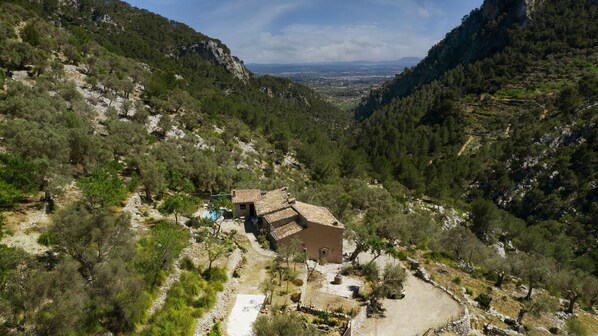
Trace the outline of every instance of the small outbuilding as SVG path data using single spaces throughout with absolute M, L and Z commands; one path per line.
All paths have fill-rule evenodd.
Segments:
M 254 203 L 261 197 L 261 191 L 258 189 L 245 189 L 241 190 L 232 190 L 231 197 L 232 195 L 233 211 L 233 217 L 235 218 L 256 216 Z

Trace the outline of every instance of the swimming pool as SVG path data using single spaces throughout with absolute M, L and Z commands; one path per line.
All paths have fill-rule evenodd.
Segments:
M 219 219 L 220 217 L 224 215 L 224 210 L 220 210 L 219 212 L 217 211 L 205 211 L 202 215 L 203 218 L 209 218 L 215 221 Z

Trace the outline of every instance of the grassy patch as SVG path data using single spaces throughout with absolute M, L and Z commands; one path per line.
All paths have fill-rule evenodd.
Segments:
M 213 307 L 216 301 L 216 292 L 223 290 L 223 284 L 226 279 L 223 269 L 215 268 L 211 270 L 212 276 L 210 281 L 204 280 L 197 269 L 190 271 L 183 271 L 179 281 L 168 291 L 166 300 L 162 309 L 152 317 L 148 324 L 150 325 L 144 335 L 192 335 L 196 326 L 196 319 L 200 317 L 207 311 Z M 220 275 L 214 276 L 216 272 Z
M 537 95 L 537 94 L 536 90 L 520 88 L 506 88 L 497 92 L 496 95 L 498 97 L 504 98 L 521 99 L 525 99 L 532 98 Z

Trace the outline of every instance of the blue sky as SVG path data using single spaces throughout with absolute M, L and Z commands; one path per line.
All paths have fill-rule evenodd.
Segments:
M 174 20 L 180 21 L 211 37 L 220 39 L 239 57 L 247 63 L 298 63 L 364 60 L 394 60 L 410 56 L 424 57 L 429 48 L 443 38 L 445 34 L 460 23 L 462 17 L 481 5 L 483 0 L 198 0 L 126 0 L 134 6 L 147 9 Z

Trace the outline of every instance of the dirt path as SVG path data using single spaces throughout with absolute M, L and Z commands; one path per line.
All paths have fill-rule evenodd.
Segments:
M 460 157 L 471 142 L 473 140 L 473 136 L 469 136 L 467 140 L 460 150 L 459 151 L 457 155 L 459 157 Z

